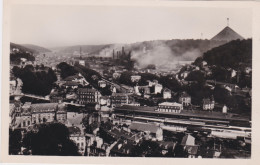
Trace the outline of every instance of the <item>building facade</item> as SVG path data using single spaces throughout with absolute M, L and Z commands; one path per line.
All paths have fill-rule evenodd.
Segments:
M 182 92 L 179 97 L 179 104 L 180 102 L 183 106 L 187 106 L 191 105 L 191 96 L 186 93 L 187 92 Z
M 94 103 L 98 103 L 100 99 L 101 95 L 100 92 L 95 89 L 83 88 L 79 88 L 78 91 L 78 103 L 81 104 Z
M 183 105 L 175 102 L 171 103 L 173 102 L 162 102 L 164 103 L 160 103 L 158 106 L 158 107 L 157 111 L 164 112 L 176 113 L 180 113 L 183 109 Z
M 113 106 L 117 105 L 121 105 L 128 104 L 128 95 L 124 93 L 113 93 L 111 97 L 111 105 Z

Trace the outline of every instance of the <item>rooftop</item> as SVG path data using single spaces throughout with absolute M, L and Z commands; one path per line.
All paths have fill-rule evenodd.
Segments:
M 93 93 L 98 91 L 96 89 L 84 88 L 80 88 L 79 87 L 78 92 L 87 92 L 88 93 L 90 92 Z
M 119 110 L 128 111 L 132 111 L 148 113 L 153 114 L 165 114 L 173 116 L 178 116 L 197 117 L 203 118 L 222 119 L 235 120 L 244 121 L 250 121 L 250 119 L 246 117 L 231 113 L 225 114 L 221 113 L 223 112 L 219 112 L 197 111 L 183 110 L 179 113 L 160 112 L 156 111 L 154 111 L 158 108 L 155 106 L 138 106 L 122 105 L 124 106 L 117 107 L 116 106 L 115 111 Z
M 63 85 L 68 86 L 78 86 L 80 84 L 78 82 L 70 81 L 65 81 L 67 82 Z
M 180 95 L 180 97 L 189 97 L 191 96 L 186 93 L 188 92 L 182 92 Z
M 32 104 L 31 107 L 32 112 L 38 113 L 37 112 L 54 111 L 57 109 L 58 105 L 58 103 L 40 103 L 38 104 Z
M 71 127 L 68 127 L 69 133 L 70 134 L 80 134 L 81 132 L 80 128 L 79 128 L 75 126 Z
M 148 131 L 152 133 L 156 133 L 160 128 L 157 126 L 153 124 L 139 123 L 131 123 L 131 126 L 130 124 L 129 129 L 134 130 L 146 132 L 144 131 Z
M 161 106 L 182 106 L 182 104 L 174 102 L 164 102 L 157 105 Z

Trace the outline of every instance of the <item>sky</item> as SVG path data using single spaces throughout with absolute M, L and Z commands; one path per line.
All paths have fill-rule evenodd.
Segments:
M 234 30 L 245 38 L 252 38 L 252 11 L 247 8 L 202 8 L 146 7 L 132 7 L 126 6 L 122 7 L 108 6 L 71 6 L 37 5 L 13 5 L 11 12 L 11 18 L 10 22 L 11 28 L 11 42 L 19 44 L 33 44 L 49 48 L 53 47 L 77 45 L 95 45 L 100 44 L 123 43 L 122 44 L 162 39 L 160 40 L 177 39 L 210 39 L 220 31 L 227 25 L 227 18 L 229 18 L 229 26 Z

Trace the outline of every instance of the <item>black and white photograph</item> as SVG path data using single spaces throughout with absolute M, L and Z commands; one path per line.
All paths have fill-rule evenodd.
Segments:
M 144 5 L 74 5 L 21 4 L 17 3 L 11 6 L 9 18 L 9 54 L 3 54 L 9 58 L 9 91 L 9 106 L 4 109 L 8 114 L 8 155 L 45 156 L 110 157 L 204 158 L 211 159 L 251 159 L 252 115 L 252 74 L 253 12 L 251 7 L 232 7 L 228 6 L 204 7 L 197 6 L 191 7 Z

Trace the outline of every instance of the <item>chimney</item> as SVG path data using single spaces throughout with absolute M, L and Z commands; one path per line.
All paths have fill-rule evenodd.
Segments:
M 115 56 L 114 52 L 114 48 L 113 51 L 113 59 L 115 58 L 114 55 Z
M 122 47 L 122 55 L 124 55 L 124 47 Z

